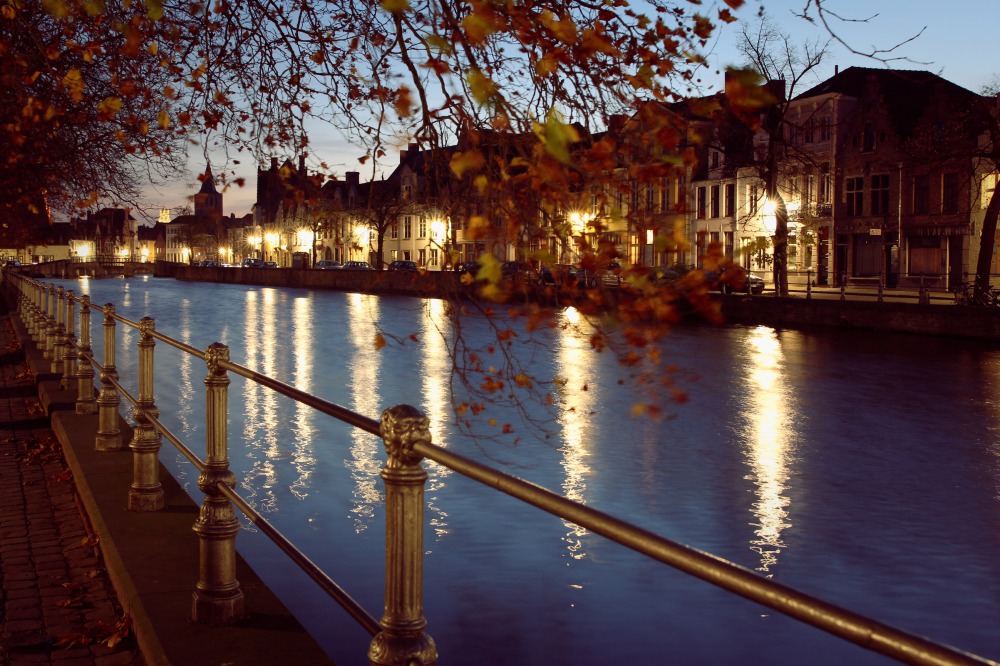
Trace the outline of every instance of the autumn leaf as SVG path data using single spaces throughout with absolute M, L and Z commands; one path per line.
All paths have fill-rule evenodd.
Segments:
M 547 153 L 562 164 L 570 164 L 572 160 L 570 151 L 571 145 L 580 141 L 579 133 L 573 126 L 563 122 L 556 111 L 553 109 L 549 111 L 545 124 L 534 123 L 534 131 L 536 135 L 544 145 Z
M 68 71 L 64 77 L 62 82 L 69 92 L 71 99 L 75 102 L 79 102 L 83 100 L 85 86 L 83 77 L 80 71 L 74 68 Z
M 409 4 L 408 0 L 382 0 L 381 7 L 386 11 L 392 13 L 404 12 L 409 9 Z
M 485 163 L 485 159 L 480 151 L 476 150 L 459 151 L 452 155 L 449 165 L 451 170 L 458 178 L 462 178 L 467 171 L 481 169 Z
M 384 348 L 387 343 L 385 337 L 380 333 L 376 333 L 374 341 L 374 345 L 376 350 L 380 350 Z
M 495 83 L 487 76 L 477 69 L 471 69 L 466 77 L 470 90 L 475 101 L 482 105 L 488 105 L 498 93 L 498 89 Z
M 161 110 L 158 115 L 157 120 L 161 128 L 165 129 L 169 127 L 171 122 L 170 116 L 166 110 Z

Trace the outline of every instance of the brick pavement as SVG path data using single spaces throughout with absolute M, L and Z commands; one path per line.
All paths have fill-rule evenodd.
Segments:
M 61 449 L 38 398 L 38 392 L 13 329 L 7 307 L 0 298 L 0 589 L 0 666 L 27 664 L 57 664 L 61 666 L 124 666 L 143 663 L 101 557 L 99 540 L 91 529 Z

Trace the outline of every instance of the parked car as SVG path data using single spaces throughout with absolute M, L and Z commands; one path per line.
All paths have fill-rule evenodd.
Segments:
M 470 273 L 474 279 L 481 268 L 481 266 L 478 261 L 466 261 L 455 264 L 454 268 L 455 274 L 462 275 L 466 273 Z
M 321 260 L 316 262 L 315 267 L 316 269 L 327 270 L 341 269 L 342 265 L 339 261 L 331 260 Z
M 349 270 L 375 270 L 367 261 L 347 261 L 343 263 L 342 269 Z
M 717 290 L 722 294 L 735 293 L 746 293 L 759 294 L 763 292 L 765 284 L 761 277 L 748 272 L 739 265 L 727 265 L 720 271 L 710 271 L 705 273 L 705 280 L 711 290 Z
M 597 276 L 590 272 L 577 266 L 570 264 L 557 264 L 556 269 L 556 276 L 559 284 L 568 285 L 573 285 L 579 288 L 589 288 L 598 286 L 598 280 Z
M 276 262 L 270 261 L 266 261 L 268 262 L 263 262 L 261 265 L 262 268 L 278 268 L 278 264 Z
M 241 262 L 241 267 L 248 268 L 257 268 L 262 267 L 263 263 L 264 263 L 262 259 L 256 258 L 246 258 Z
M 393 271 L 408 271 L 415 272 L 419 270 L 416 262 L 407 260 L 394 260 L 388 266 L 388 270 Z

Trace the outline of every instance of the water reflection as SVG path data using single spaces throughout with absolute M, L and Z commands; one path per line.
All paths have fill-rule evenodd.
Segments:
M 375 327 L 373 323 L 378 321 L 380 312 L 380 300 L 374 296 L 354 293 L 346 295 L 348 339 L 353 348 L 346 370 L 350 400 L 350 409 L 361 414 L 378 414 L 381 399 L 378 388 L 381 365 L 381 356 L 375 345 Z M 382 467 L 379 455 L 380 440 L 360 429 L 351 429 L 352 444 L 349 458 L 346 462 L 354 483 L 353 501 L 350 512 L 353 517 L 355 532 L 360 533 L 366 530 L 382 498 L 379 473 Z
M 748 478 L 756 485 L 756 499 L 752 508 L 755 518 L 755 537 L 751 542 L 751 549 L 760 555 L 760 564 L 756 569 L 767 573 L 777 562 L 777 556 L 785 546 L 782 537 L 783 530 L 789 527 L 787 507 L 790 501 L 785 494 L 788 477 L 788 467 L 791 445 L 790 437 L 795 398 L 789 390 L 783 375 L 783 352 L 775 330 L 765 327 L 758 327 L 751 330 L 746 341 L 747 355 L 746 379 L 747 383 L 747 400 L 745 404 L 745 416 L 749 420 L 745 451 L 752 472 Z
M 309 393 L 314 391 L 313 376 L 317 347 L 320 342 L 314 334 L 313 326 L 314 314 L 312 305 L 313 301 L 309 298 L 299 297 L 293 301 L 294 336 L 294 366 L 296 388 Z M 314 442 L 317 434 L 315 409 L 296 401 L 293 431 L 295 435 L 292 461 L 298 475 L 291 482 L 289 488 L 293 495 L 300 499 L 306 499 L 316 462 Z
M 425 302 L 424 315 L 421 319 L 420 351 L 421 355 L 422 409 L 429 419 L 432 441 L 439 446 L 447 446 L 445 425 L 449 418 L 450 393 L 448 379 L 451 375 L 451 359 L 446 342 L 450 329 L 450 324 L 447 317 L 445 300 L 430 299 Z M 440 538 L 448 534 L 448 514 L 438 506 L 436 492 L 443 488 L 445 480 L 451 473 L 449 469 L 433 461 L 424 461 L 429 476 L 426 487 L 426 498 L 429 523 L 436 537 Z
M 277 478 L 274 462 L 279 452 L 279 421 L 277 417 L 277 394 L 263 388 L 255 382 L 246 381 L 243 387 L 244 416 L 243 440 L 247 443 L 246 454 L 252 464 L 242 484 L 247 499 L 260 513 L 276 510 L 276 500 L 273 489 Z M 277 292 L 271 288 L 258 291 L 246 291 L 246 323 L 245 344 L 246 366 L 270 376 L 276 376 L 278 337 L 275 328 L 277 317 Z
M 562 486 L 565 497 L 574 501 L 585 503 L 586 480 L 592 471 L 586 461 L 590 456 L 587 437 L 592 417 L 591 404 L 600 404 L 601 396 L 595 384 L 587 339 L 578 328 L 581 318 L 577 309 L 569 308 L 562 314 L 563 334 L 556 337 L 556 366 L 559 382 L 564 384 L 561 395 L 563 409 L 560 419 L 563 435 L 563 445 L 559 448 L 562 458 L 560 462 L 565 474 Z M 568 521 L 563 521 L 569 531 L 564 538 L 570 558 L 581 559 L 585 556 L 582 539 L 589 532 L 580 526 Z
M 198 455 L 204 459 L 205 452 L 195 445 L 197 440 L 192 436 L 200 430 L 198 420 L 194 418 L 195 410 L 195 381 L 193 365 L 194 357 L 186 353 L 180 353 L 178 370 L 179 374 L 179 380 L 177 384 L 177 419 L 181 428 L 182 440 L 188 442 L 188 446 Z M 177 339 L 186 344 L 192 344 L 192 305 L 190 299 L 184 297 L 179 304 L 178 310 L 180 330 Z M 189 469 L 187 465 L 176 465 L 177 475 L 182 482 L 189 475 Z M 177 452 L 177 461 L 183 457 Z

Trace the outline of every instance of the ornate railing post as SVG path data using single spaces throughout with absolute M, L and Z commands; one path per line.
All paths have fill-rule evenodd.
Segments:
M 62 373 L 63 357 L 65 350 L 65 336 L 64 319 L 65 289 L 59 286 L 56 291 L 56 297 L 54 306 L 55 310 L 55 325 L 52 330 L 52 335 L 50 372 L 53 373 Z
M 94 371 L 90 356 L 92 352 L 90 335 L 91 327 L 91 302 L 88 294 L 81 297 L 80 322 L 80 333 L 79 362 L 77 366 L 77 397 L 75 408 L 76 414 L 94 414 L 97 410 L 97 405 L 94 396 Z
M 152 415 L 155 419 L 159 414 L 154 402 L 154 353 L 155 341 L 153 337 L 155 322 L 152 318 L 144 317 L 139 321 L 140 338 L 138 344 L 138 397 L 133 413 L 135 423 L 132 440 L 129 446 L 133 452 L 133 480 L 129 491 L 128 511 L 157 511 L 164 507 L 164 492 L 159 479 L 159 463 L 158 454 L 161 447 L 161 436 L 146 415 Z
M 421 456 L 413 452 L 414 444 L 420 441 L 430 443 L 429 420 L 417 409 L 408 405 L 400 405 L 383 411 L 380 429 L 388 456 L 387 464 L 381 473 L 386 489 L 386 559 L 385 610 L 380 623 L 382 630 L 372 639 L 368 654 L 371 666 L 428 666 L 436 663 L 438 655 L 433 639 L 423 631 L 427 624 L 422 611 L 424 487 L 428 476 L 421 464 Z
M 51 360 L 54 339 L 55 327 L 55 286 L 50 284 L 46 292 L 46 306 L 45 315 L 42 333 L 41 345 L 43 352 L 43 357 L 47 360 Z
M 112 304 L 105 304 L 104 311 L 103 333 L 104 337 L 104 354 L 100 377 L 102 385 L 97 399 L 98 413 L 98 430 L 96 436 L 95 449 L 101 451 L 114 451 L 123 449 L 122 435 L 118 424 L 118 407 L 120 403 L 120 397 L 112 380 L 118 380 L 118 374 L 115 368 L 115 345 L 116 325 L 114 317 L 116 307 Z
M 31 323 L 29 327 L 29 332 L 33 341 L 37 344 L 40 339 L 40 331 L 44 301 L 44 296 L 39 284 L 33 280 L 28 283 L 32 305 L 31 308 Z
M 204 471 L 199 475 L 198 486 L 205 495 L 198 517 L 193 529 L 199 538 L 199 579 L 193 594 L 192 617 L 194 622 L 219 625 L 233 624 L 244 617 L 244 598 L 236 576 L 236 553 L 235 542 L 240 526 L 230 501 L 219 489 L 219 484 L 225 484 L 231 488 L 235 486 L 235 476 L 229 469 L 227 433 L 227 408 L 229 379 L 226 370 L 219 365 L 221 361 L 229 361 L 229 347 L 217 342 L 206 348 L 207 375 L 204 381 L 206 386 L 206 457 Z
M 62 368 L 61 389 L 70 391 L 73 382 L 76 378 L 77 366 L 77 358 L 75 328 L 75 292 L 69 289 L 66 293 L 64 323 L 64 341 L 62 361 Z

